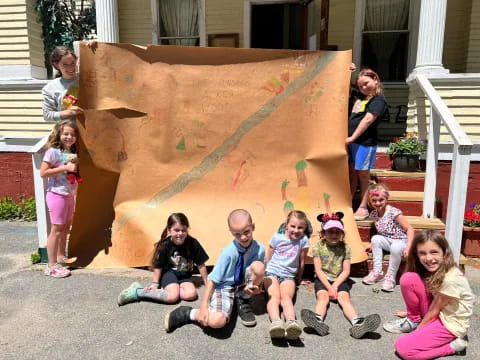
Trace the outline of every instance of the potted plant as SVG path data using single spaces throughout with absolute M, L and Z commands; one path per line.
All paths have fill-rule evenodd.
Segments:
M 480 204 L 471 203 L 469 208 L 464 214 L 464 224 L 462 244 L 462 253 L 467 256 L 471 256 L 480 257 Z
M 393 161 L 393 169 L 399 171 L 410 172 L 417 171 L 418 167 L 419 158 L 426 150 L 426 140 L 420 140 L 416 133 L 408 133 L 403 137 L 396 137 L 389 145 L 387 152 L 391 157 Z

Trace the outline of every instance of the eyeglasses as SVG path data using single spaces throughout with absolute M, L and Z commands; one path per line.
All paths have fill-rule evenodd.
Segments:
M 242 232 L 231 232 L 234 237 L 238 239 L 242 237 L 243 236 L 247 237 L 251 235 L 253 231 L 253 229 L 252 228 L 248 228 Z

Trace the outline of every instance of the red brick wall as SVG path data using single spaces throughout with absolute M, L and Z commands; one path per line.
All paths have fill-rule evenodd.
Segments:
M 436 217 L 446 218 L 448 201 L 448 195 L 450 182 L 451 162 L 449 161 L 438 161 L 437 182 L 437 190 L 436 192 L 437 198 L 442 205 Z M 480 162 L 476 161 L 477 162 L 471 162 L 468 183 L 466 206 L 467 209 L 471 203 L 480 203 Z
M 32 163 L 31 154 L 27 153 L 11 152 L 0 152 L 0 197 L 8 196 L 14 198 L 17 202 L 22 198 L 34 197 L 34 187 Z

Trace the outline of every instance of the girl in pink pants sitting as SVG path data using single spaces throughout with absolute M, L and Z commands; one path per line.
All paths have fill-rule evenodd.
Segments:
M 474 301 L 474 297 L 466 277 L 454 262 L 452 253 L 447 241 L 441 233 L 431 230 L 425 230 L 414 237 L 408 256 L 407 265 L 407 271 L 400 279 L 401 290 L 407 309 L 407 314 L 405 318 L 388 322 L 383 326 L 386 331 L 394 333 L 410 333 L 396 340 L 395 347 L 398 355 L 403 359 L 431 359 L 465 352 L 468 343 L 466 336 Z

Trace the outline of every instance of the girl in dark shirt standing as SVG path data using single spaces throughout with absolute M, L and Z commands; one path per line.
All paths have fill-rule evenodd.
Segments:
M 368 218 L 367 200 L 365 196 L 366 190 L 369 184 L 370 174 L 370 170 L 374 167 L 378 137 L 377 128 L 379 121 L 382 117 L 387 107 L 386 101 L 383 92 L 382 84 L 377 73 L 370 69 L 362 69 L 359 74 L 356 83 L 360 93 L 359 98 L 354 102 L 349 120 L 348 135 L 346 142 L 348 147 L 349 159 L 349 169 L 350 185 L 352 196 L 355 193 L 358 183 L 360 184 L 361 203 L 355 214 L 355 220 L 362 220 Z

